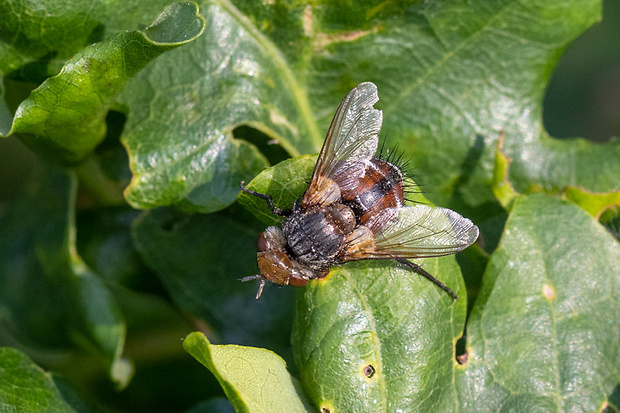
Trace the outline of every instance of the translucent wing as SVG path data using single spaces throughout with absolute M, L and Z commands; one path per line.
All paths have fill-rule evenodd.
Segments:
M 324 143 L 316 164 L 311 181 L 302 201 L 303 206 L 322 204 L 328 197 L 325 178 L 336 183 L 340 186 L 346 186 L 347 178 L 353 176 L 361 176 L 365 169 L 365 162 L 373 157 L 376 152 L 378 144 L 378 136 L 382 122 L 382 112 L 372 107 L 378 100 L 377 87 L 372 83 L 366 82 L 360 84 L 348 93 L 339 106 L 330 126 Z
M 468 219 L 449 209 L 422 205 L 386 209 L 374 217 L 367 223 L 367 227 L 374 233 L 374 248 L 369 248 L 361 253 L 358 251 L 355 259 L 412 258 L 437 257 L 456 253 L 464 249 L 476 241 L 479 233 L 478 227 Z

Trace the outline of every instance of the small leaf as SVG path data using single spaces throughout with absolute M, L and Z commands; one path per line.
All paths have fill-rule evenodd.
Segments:
M 503 132 L 498 139 L 495 157 L 495 164 L 493 174 L 493 192 L 498 200 L 506 210 L 510 210 L 513 200 L 519 195 L 512 185 L 509 179 L 509 169 L 513 159 L 511 159 L 503 153 Z
M 42 412 L 57 413 L 73 412 L 74 410 L 66 404 L 52 377 L 37 366 L 25 355 L 16 349 L 8 348 L 0 348 L 0 410 L 7 412 L 14 412 L 35 413 Z
M 212 345 L 202 333 L 195 332 L 189 335 L 184 342 L 184 348 L 195 358 L 215 375 L 237 412 L 268 413 L 283 412 L 281 413 L 308 412 L 313 411 L 309 406 L 298 383 L 287 371 L 285 362 L 276 354 L 264 349 L 231 345 Z
M 574 204 L 544 195 L 538 194 L 517 198 L 506 224 L 503 237 L 498 248 L 492 255 L 484 277 L 482 288 L 467 325 L 467 344 L 468 364 L 456 372 L 457 389 L 464 411 L 597 411 L 616 391 L 620 374 L 620 278 L 617 273 L 620 260 L 620 244 L 591 216 Z
M 620 190 L 606 193 L 594 193 L 579 187 L 567 187 L 564 192 L 564 197 L 568 200 L 580 206 L 593 216 L 598 219 L 601 215 L 605 211 L 616 206 L 620 206 Z
M 102 42 L 88 47 L 66 62 L 61 73 L 47 80 L 32 93 L 17 109 L 10 133 L 19 138 L 36 152 L 65 164 L 77 163 L 84 159 L 105 136 L 105 116 L 116 98 L 128 81 L 149 62 L 164 52 L 189 42 L 201 34 L 204 27 L 204 21 L 197 11 L 197 5 L 189 3 L 178 3 L 168 7 L 151 26 L 142 31 L 122 32 Z

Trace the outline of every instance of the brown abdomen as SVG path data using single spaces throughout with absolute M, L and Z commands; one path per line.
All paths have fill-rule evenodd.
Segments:
M 358 179 L 356 185 L 349 185 L 353 189 L 342 190 L 342 197 L 343 203 L 352 209 L 359 224 L 365 224 L 369 218 L 386 208 L 398 207 L 403 205 L 404 196 L 403 177 L 399 169 L 395 166 L 381 159 L 373 158 L 366 165 L 364 176 Z

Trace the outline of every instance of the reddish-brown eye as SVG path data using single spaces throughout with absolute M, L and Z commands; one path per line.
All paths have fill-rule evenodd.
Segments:
M 268 250 L 269 250 L 269 246 L 265 236 L 264 232 L 259 234 L 257 241 L 257 248 L 258 252 L 264 252 Z
M 296 287 L 300 287 L 305 286 L 308 282 L 308 280 L 300 277 L 291 276 L 288 281 L 289 285 Z

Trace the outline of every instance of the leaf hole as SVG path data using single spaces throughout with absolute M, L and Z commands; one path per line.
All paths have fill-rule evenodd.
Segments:
M 469 354 L 466 347 L 466 334 L 463 334 L 457 341 L 455 345 L 455 359 L 459 365 L 466 365 L 469 358 Z
M 376 371 L 376 370 L 372 364 L 369 364 L 363 367 L 363 373 L 367 378 L 371 378 L 375 375 Z
M 328 402 L 323 402 L 320 408 L 320 412 L 323 413 L 335 413 L 335 410 L 332 405 Z
M 600 215 L 600 221 L 603 225 L 612 235 L 616 240 L 620 240 L 620 207 L 616 206 L 608 209 Z
M 101 170 L 108 179 L 127 185 L 131 179 L 132 173 L 129 167 L 130 162 L 129 157 L 125 148 L 120 142 L 120 138 L 126 123 L 126 114 L 116 111 L 108 111 L 105 121 L 106 125 L 106 135 L 103 141 L 95 148 L 95 153 L 98 157 Z
M 618 413 L 618 411 L 617 407 L 612 404 L 609 403 L 609 401 L 605 401 L 601 406 L 600 412 L 603 413 Z
M 244 140 L 256 146 L 265 157 L 266 157 L 272 166 L 290 157 L 288 153 L 271 137 L 257 129 L 247 125 L 241 125 L 234 128 L 233 133 L 234 138 L 237 139 Z

